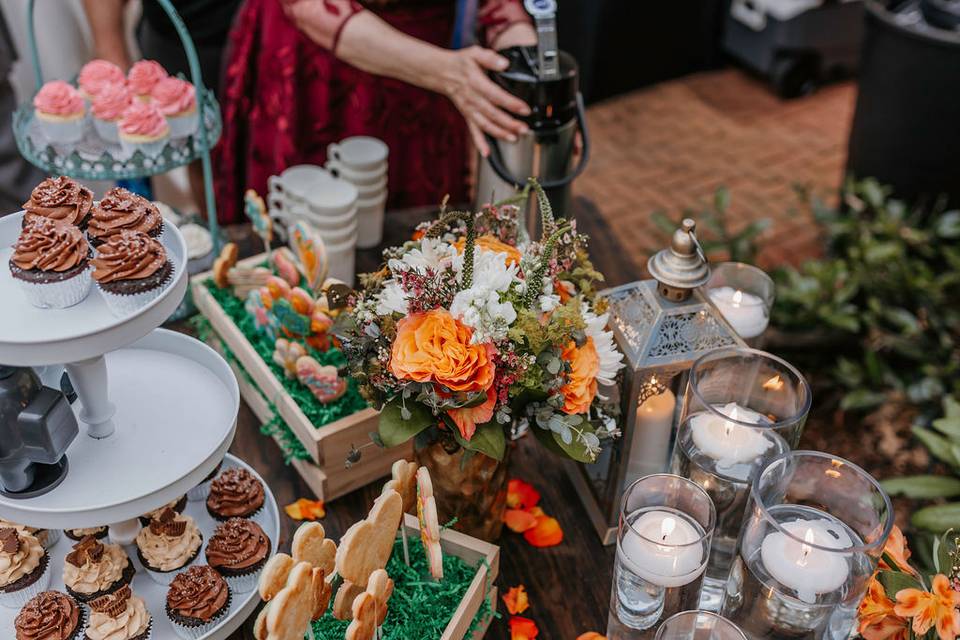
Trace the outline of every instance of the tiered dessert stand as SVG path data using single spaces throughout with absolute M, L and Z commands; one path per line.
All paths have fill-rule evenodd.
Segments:
M 38 367 L 63 363 L 79 398 L 72 405 L 82 429 L 66 452 L 68 470 L 63 482 L 47 493 L 29 499 L 0 494 L 0 517 L 34 527 L 50 529 L 79 528 L 110 525 L 110 541 L 131 544 L 139 528 L 137 517 L 174 500 L 207 477 L 222 460 L 225 467 L 250 467 L 226 452 L 234 436 L 240 397 L 235 376 L 225 361 L 206 345 L 185 335 L 157 328 L 179 305 L 187 289 L 186 246 L 176 227 L 167 224 L 161 239 L 175 268 L 173 279 L 160 296 L 138 312 L 122 319 L 113 316 L 95 288 L 81 304 L 62 310 L 31 307 L 6 267 L 21 226 L 22 213 L 0 218 L 0 300 L 4 300 L 0 321 L 0 362 L 7 365 Z M 175 637 L 165 614 L 165 589 L 140 570 L 131 586 L 144 598 L 153 617 L 155 639 Z M 203 639 L 221 640 L 237 629 L 256 607 L 257 593 L 234 594 L 230 614 Z M 260 520 L 275 550 L 279 539 L 279 515 L 275 499 L 264 482 L 266 500 Z M 64 535 L 51 552 L 52 588 L 63 590 L 61 577 L 64 558 L 73 543 Z M 216 524 L 201 503 L 189 503 L 186 513 L 195 518 L 207 542 Z M 16 610 L 0 607 L 0 637 L 12 638 Z M 128 547 L 128 555 L 139 570 L 136 549 Z

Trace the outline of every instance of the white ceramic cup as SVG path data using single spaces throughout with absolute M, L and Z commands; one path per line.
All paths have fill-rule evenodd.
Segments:
M 352 287 L 354 283 L 355 273 L 355 261 L 356 255 L 355 239 L 341 244 L 325 245 L 329 263 L 328 277 L 337 279 Z
M 384 223 L 385 205 L 388 193 L 383 192 L 379 197 L 372 199 L 359 200 L 357 208 L 357 247 L 363 249 L 371 248 L 379 245 L 382 240 Z
M 388 165 L 385 160 L 382 164 L 371 170 L 357 170 L 353 169 L 341 162 L 336 160 L 328 160 L 324 167 L 333 175 L 348 181 L 360 187 L 370 187 L 386 180 Z
M 355 209 L 358 198 L 358 192 L 356 187 L 348 181 L 332 177 L 328 180 L 316 185 L 305 193 L 304 204 L 316 217 L 337 217 Z
M 308 192 L 334 179 L 332 175 L 325 169 L 316 165 L 295 165 L 286 169 L 278 176 L 272 176 L 268 178 L 268 190 L 267 203 L 272 217 L 282 221 L 287 221 L 292 217 L 288 211 L 293 205 L 306 206 Z
M 387 192 L 387 177 L 386 175 L 379 181 L 372 185 L 356 185 L 358 192 L 358 201 L 373 200 L 377 199 L 383 194 Z
M 327 158 L 341 163 L 348 169 L 360 172 L 370 172 L 381 168 L 386 162 L 388 154 L 388 147 L 384 142 L 376 138 L 368 136 L 354 136 L 345 139 L 338 143 L 331 143 L 327 148 Z
M 291 208 L 291 216 L 296 220 L 302 220 L 308 222 L 322 234 L 337 233 L 344 229 L 352 227 L 356 225 L 357 215 L 357 208 L 353 207 L 348 211 L 342 214 L 335 216 L 319 216 L 309 208 L 301 205 L 297 205 Z

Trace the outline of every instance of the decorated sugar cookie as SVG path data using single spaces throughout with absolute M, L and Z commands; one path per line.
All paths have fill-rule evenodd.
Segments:
M 420 467 L 417 472 L 417 509 L 422 543 L 427 557 L 431 575 L 434 579 L 441 580 L 443 576 L 442 551 L 440 543 L 440 530 L 435 498 L 433 494 L 432 483 L 428 470 L 424 467 Z
M 296 373 L 298 381 L 308 388 L 317 400 L 324 404 L 332 402 L 343 396 L 347 389 L 347 381 L 339 376 L 337 368 L 333 366 L 322 366 L 312 356 L 302 356 L 296 360 Z
M 246 216 L 251 222 L 254 232 L 260 237 L 264 244 L 265 252 L 270 253 L 270 245 L 273 235 L 273 221 L 269 216 L 263 199 L 252 189 L 248 189 L 244 195 L 244 212 Z
M 290 227 L 290 245 L 298 262 L 309 287 L 313 292 L 319 292 L 326 277 L 328 267 L 326 250 L 321 238 L 314 228 L 306 222 L 300 221 Z
M 275 343 L 275 349 L 273 355 L 273 362 L 282 367 L 287 378 L 293 379 L 297 377 L 297 360 L 306 355 L 306 349 L 302 344 L 282 338 L 278 338 Z
M 277 275 L 288 283 L 292 287 L 300 285 L 300 273 L 297 267 L 296 260 L 288 248 L 282 247 L 271 253 L 270 258 L 270 262 Z

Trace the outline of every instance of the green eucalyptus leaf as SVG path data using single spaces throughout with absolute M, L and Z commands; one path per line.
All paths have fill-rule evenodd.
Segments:
M 889 493 L 895 495 L 903 495 L 911 498 L 918 499 L 950 498 L 960 496 L 960 478 L 946 476 L 926 475 L 917 475 L 905 477 L 889 479 L 881 482 L 882 487 Z
M 379 435 L 384 445 L 388 447 L 398 446 L 406 442 L 437 421 L 430 410 L 419 402 L 411 401 L 402 402 L 400 398 L 393 398 L 383 405 L 379 418 Z M 411 417 L 404 419 L 403 414 L 404 404 Z
M 932 423 L 933 428 L 942 434 L 960 442 L 960 416 L 956 416 L 952 417 L 946 417 L 935 420 Z
M 915 577 L 910 574 L 897 571 L 885 570 L 877 573 L 877 578 L 885 590 L 887 597 L 896 602 L 896 594 L 903 589 L 914 588 L 919 589 L 923 588 L 922 583 Z
M 949 503 L 942 505 L 937 505 L 925 507 L 918 510 L 911 516 L 911 522 L 916 528 L 932 531 L 938 533 L 947 531 L 951 529 L 960 529 L 960 503 Z

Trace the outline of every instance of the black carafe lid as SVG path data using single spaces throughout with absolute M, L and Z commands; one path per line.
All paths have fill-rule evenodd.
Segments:
M 538 59 L 536 46 L 516 46 L 498 51 L 511 62 L 505 71 L 492 73 L 493 80 L 512 94 L 518 97 L 531 107 L 531 115 L 521 118 L 532 130 L 541 130 L 559 127 L 575 118 L 577 109 L 578 77 L 578 68 L 575 58 L 563 51 L 558 52 L 559 68 L 559 77 L 551 80 L 540 80 L 538 72 Z

